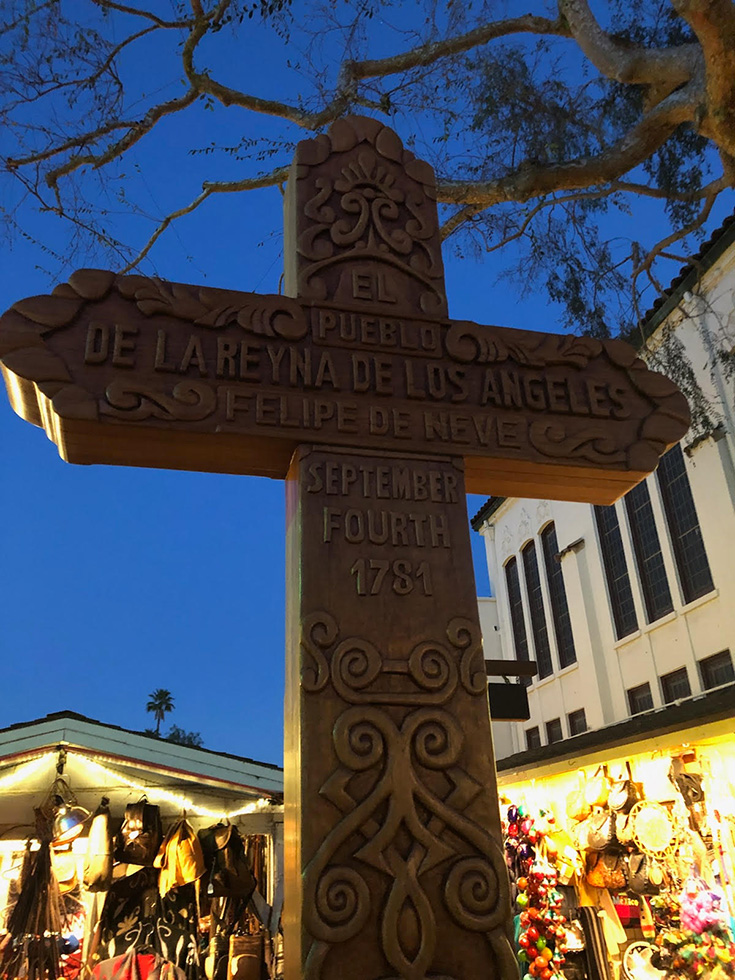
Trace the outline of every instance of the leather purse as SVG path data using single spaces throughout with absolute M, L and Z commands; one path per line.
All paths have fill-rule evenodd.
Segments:
M 586 783 L 584 789 L 585 798 L 590 807 L 603 807 L 607 805 L 610 787 L 610 782 L 606 765 L 600 765 L 593 775 Z
M 616 816 L 614 811 L 595 811 L 585 822 L 586 837 L 582 842 L 586 841 L 586 850 L 601 851 L 616 841 Z
M 627 813 L 639 799 L 641 794 L 633 780 L 629 761 L 625 761 L 627 775 L 617 779 L 612 780 L 610 787 L 607 804 L 613 811 Z
M 613 891 L 622 889 L 626 887 L 625 861 L 622 853 L 612 852 L 604 852 L 590 856 L 586 878 L 587 884 L 599 888 L 606 888 Z
M 203 854 L 206 870 L 202 880 L 208 897 L 229 897 L 249 901 L 256 887 L 256 881 L 248 863 L 242 839 L 235 826 L 222 824 L 199 831 L 199 840 Z
M 702 773 L 690 773 L 685 770 L 681 759 L 672 759 L 669 778 L 676 786 L 683 798 L 685 804 L 689 809 L 695 804 L 703 801 L 705 796 L 702 784 Z
M 646 855 L 642 853 L 634 853 L 627 856 L 627 877 L 629 890 L 639 895 L 656 895 L 664 881 L 663 873 L 659 865 L 654 862 Z
M 115 857 L 118 862 L 146 866 L 152 866 L 159 851 L 163 837 L 159 807 L 148 803 L 144 796 L 138 803 L 126 805 L 123 823 L 117 838 Z
M 228 976 L 234 980 L 260 980 L 262 974 L 264 938 L 262 932 L 254 935 L 231 936 L 229 942 L 229 953 Z

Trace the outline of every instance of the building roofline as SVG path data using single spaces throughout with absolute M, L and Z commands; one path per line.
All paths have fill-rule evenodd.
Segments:
M 572 752 L 576 756 L 593 753 L 603 748 L 611 750 L 638 740 L 648 741 L 655 736 L 678 732 L 690 725 L 704 722 L 708 723 L 735 717 L 735 684 L 730 684 L 714 691 L 691 697 L 674 704 L 651 710 L 620 722 L 547 745 L 517 753 L 497 761 L 496 767 L 499 774 L 514 770 L 522 771 L 534 767 L 563 760 Z
M 507 498 L 498 496 L 494 496 L 489 498 L 476 514 L 472 517 L 470 523 L 474 531 L 479 531 L 483 523 L 497 511 Z
M 130 729 L 100 721 L 70 710 L 64 710 L 50 713 L 43 717 L 10 725 L 0 729 L 0 736 L 5 734 L 65 720 L 80 722 L 112 731 L 133 735 L 139 738 L 148 740 L 160 746 L 178 746 L 209 757 L 215 756 L 241 763 L 250 764 L 278 772 L 283 772 L 282 767 L 277 765 L 225 752 L 221 752 L 203 747 L 185 746 L 148 733 Z
M 628 340 L 640 348 L 678 306 L 686 292 L 691 292 L 697 283 L 735 241 L 735 214 L 730 214 L 702 245 L 688 263 L 683 266 L 664 292 L 644 315 L 641 324 L 630 332 Z

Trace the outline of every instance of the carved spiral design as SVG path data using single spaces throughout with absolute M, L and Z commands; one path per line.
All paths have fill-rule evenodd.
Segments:
M 351 771 L 362 771 L 370 768 L 378 763 L 384 755 L 386 742 L 385 726 L 387 719 L 376 710 L 347 709 L 339 718 L 335 724 L 333 735 L 336 754 L 341 762 Z
M 370 896 L 367 884 L 360 874 L 352 868 L 341 866 L 333 866 L 326 869 L 320 877 L 316 889 L 314 914 L 310 923 L 310 930 L 316 939 L 334 943 L 343 942 L 357 935 L 367 921 L 370 911 Z
M 302 651 L 311 657 L 311 665 L 303 655 L 301 678 L 302 687 L 306 691 L 312 693 L 322 690 L 327 684 L 329 677 L 329 667 L 326 657 L 321 650 L 329 648 L 338 635 L 338 627 L 335 620 L 328 613 L 318 612 L 306 616 L 302 624 L 302 634 L 301 643 Z
M 486 696 L 487 682 L 482 654 L 481 637 L 477 625 L 470 620 L 459 617 L 450 621 L 447 630 L 447 636 L 453 646 L 463 651 L 460 662 L 460 678 L 463 686 L 468 693 L 479 696 Z
M 456 667 L 447 650 L 438 643 L 428 641 L 418 644 L 411 653 L 408 663 L 410 675 L 418 686 L 428 691 L 435 692 L 444 692 L 447 698 L 451 696 L 456 685 L 457 675 Z
M 423 709 L 416 712 L 411 718 L 413 746 L 417 761 L 425 767 L 436 770 L 445 769 L 456 762 L 462 749 L 464 739 L 460 727 L 453 717 L 446 712 Z
M 450 871 L 445 884 L 445 900 L 447 908 L 452 916 L 459 925 L 472 931 L 485 932 L 495 928 L 501 921 L 505 910 L 500 899 L 501 895 L 496 870 L 485 857 L 473 856 L 462 858 L 455 862 Z
M 349 692 L 365 689 L 380 675 L 382 664 L 381 655 L 374 645 L 366 640 L 354 637 L 346 639 L 339 644 L 335 651 L 332 662 L 332 680 L 337 691 L 349 700 Z

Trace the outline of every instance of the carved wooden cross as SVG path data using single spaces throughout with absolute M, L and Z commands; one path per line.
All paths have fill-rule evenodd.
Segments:
M 627 344 L 487 326 L 448 319 L 432 169 L 404 148 L 396 134 L 373 119 L 348 118 L 298 147 L 286 193 L 286 296 L 259 295 L 83 269 L 51 295 L 22 300 L 0 319 L 0 356 L 12 405 L 21 416 L 44 428 L 67 461 L 165 467 L 287 478 L 289 567 L 286 715 L 286 967 L 288 980 L 425 980 L 475 980 L 516 976 L 483 663 L 464 491 L 611 503 L 655 467 L 660 455 L 686 432 L 687 402 L 668 379 L 649 371 Z

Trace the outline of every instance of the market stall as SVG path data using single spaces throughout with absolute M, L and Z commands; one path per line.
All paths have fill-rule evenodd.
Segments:
M 498 777 L 506 852 L 515 905 L 516 945 L 522 977 L 549 980 L 563 976 L 571 980 L 639 980 L 666 977 L 716 978 L 735 977 L 735 943 L 733 935 L 735 908 L 735 703 L 732 687 L 502 761 Z
M 282 776 L 278 767 L 186 746 L 104 725 L 71 713 L 63 713 L 0 732 L 0 977 L 30 977 L 164 977 L 193 980 L 265 980 L 279 975 L 279 919 L 282 900 Z

